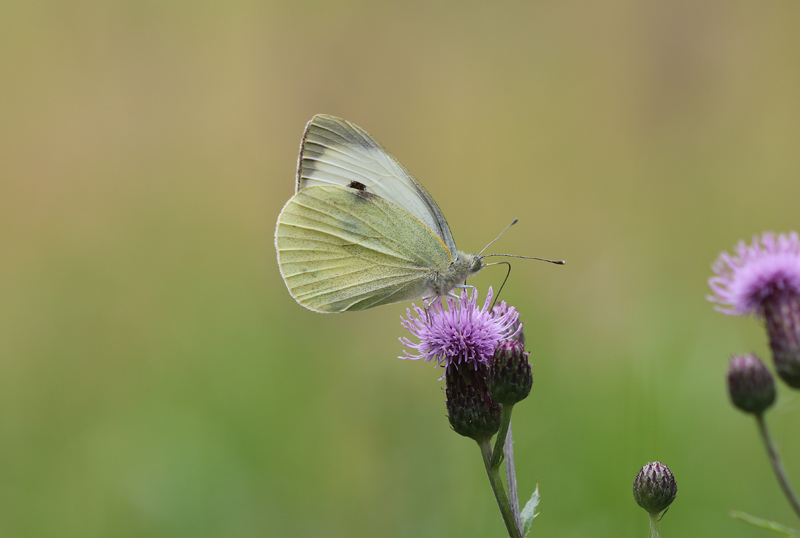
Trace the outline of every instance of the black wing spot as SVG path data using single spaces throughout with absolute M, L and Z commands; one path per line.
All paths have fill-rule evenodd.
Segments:
M 363 183 L 356 181 L 352 181 L 348 184 L 348 188 L 351 188 L 360 191 L 366 191 L 367 187 Z

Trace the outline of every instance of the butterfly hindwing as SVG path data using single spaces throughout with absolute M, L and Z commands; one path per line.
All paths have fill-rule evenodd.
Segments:
M 445 271 L 452 261 L 449 249 L 424 223 L 397 205 L 365 190 L 334 185 L 304 187 L 290 199 L 279 216 L 276 235 L 279 266 L 290 293 L 303 306 L 321 312 L 339 312 L 364 309 L 419 297 L 426 294 L 429 277 L 433 271 Z

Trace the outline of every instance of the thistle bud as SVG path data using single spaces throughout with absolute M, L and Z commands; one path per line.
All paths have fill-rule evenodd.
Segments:
M 677 486 L 673 475 L 667 466 L 659 462 L 652 462 L 642 467 L 635 479 L 633 486 L 633 493 L 637 504 L 651 514 L 657 514 L 667 509 L 674 500 L 677 494 Z
M 745 412 L 759 415 L 769 408 L 774 402 L 776 394 L 775 385 L 773 377 L 763 362 L 754 354 L 738 356 L 733 356 L 730 361 L 727 373 L 727 380 L 728 392 L 732 402 L 736 407 Z
M 489 368 L 489 391 L 494 401 L 505 405 L 512 405 L 524 399 L 529 395 L 533 383 L 531 368 L 528 359 L 529 353 L 524 351 L 523 345 L 519 340 L 504 340 L 498 345 L 491 360 Z
M 469 365 L 462 365 L 458 367 L 453 366 L 446 368 L 446 390 L 448 417 L 451 426 L 456 433 L 480 441 L 490 439 L 499 429 L 501 414 L 500 406 L 492 400 L 489 394 L 486 379 L 487 367 L 480 365 L 474 369 Z

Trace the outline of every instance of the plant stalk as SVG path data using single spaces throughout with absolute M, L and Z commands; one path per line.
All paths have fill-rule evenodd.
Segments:
M 501 411 L 501 420 L 494 447 L 491 464 L 493 468 L 497 468 L 503 460 L 504 451 L 503 448 L 506 442 L 508 433 L 510 427 L 511 415 L 513 410 L 514 404 L 503 404 Z
M 793 490 L 783 467 L 780 456 L 769 433 L 763 413 L 759 413 L 756 418 L 760 432 L 768 453 L 770 461 L 779 483 L 790 504 L 797 515 L 800 517 L 800 502 Z
M 650 524 L 651 538 L 661 538 L 658 530 L 658 518 L 657 520 L 658 513 L 649 513 Z
M 492 460 L 491 437 L 478 442 L 482 455 L 487 474 L 510 538 L 523 538 L 521 531 L 514 518 L 507 495 L 502 482 L 498 467 L 492 467 Z

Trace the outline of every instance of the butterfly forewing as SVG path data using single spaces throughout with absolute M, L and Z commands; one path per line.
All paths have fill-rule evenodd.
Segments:
M 438 205 L 420 183 L 384 148 L 364 130 L 345 120 L 325 115 L 316 115 L 308 124 L 303 138 L 298 165 L 296 192 L 316 185 L 363 186 L 367 192 L 375 194 L 409 212 L 420 221 L 445 244 L 453 258 L 457 251 L 448 225 Z
M 321 312 L 338 312 L 363 309 L 420 297 L 428 293 L 427 285 L 432 271 L 444 271 L 453 261 L 449 251 L 441 240 L 434 240 L 431 230 L 410 213 L 375 194 L 352 188 L 328 185 L 304 187 L 290 199 L 279 216 L 276 237 L 279 266 L 290 293 L 303 306 Z

